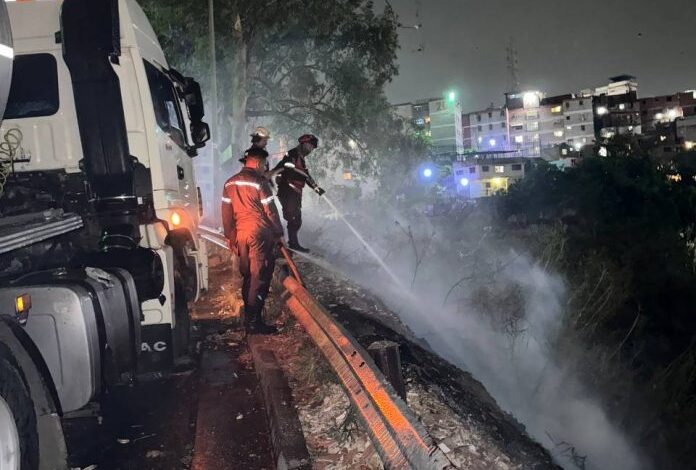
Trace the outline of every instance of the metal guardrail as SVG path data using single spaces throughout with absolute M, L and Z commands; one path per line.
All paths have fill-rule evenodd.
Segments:
M 401 400 L 374 363 L 370 355 L 358 344 L 357 340 L 338 323 L 302 285 L 297 268 L 285 247 L 282 251 L 292 275 L 287 275 L 282 282 L 289 294 L 286 304 L 320 350 L 335 372 L 356 409 L 382 459 L 385 469 L 445 470 L 454 467 L 446 456 L 436 445 L 402 399 Z M 200 227 L 200 236 L 226 249 L 226 241 L 219 231 L 206 227 Z
M 207 241 L 212 243 L 224 249 L 228 249 L 227 243 L 223 233 L 217 229 L 212 228 L 204 225 L 199 225 L 198 228 L 199 236 Z

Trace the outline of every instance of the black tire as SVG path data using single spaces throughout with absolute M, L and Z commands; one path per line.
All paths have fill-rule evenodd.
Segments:
M 37 429 L 37 423 L 34 405 L 29 389 L 25 381 L 24 376 L 15 359 L 6 351 L 0 350 L 0 395 L 7 404 L 13 414 L 20 445 L 21 470 L 38 470 L 39 458 L 39 437 Z

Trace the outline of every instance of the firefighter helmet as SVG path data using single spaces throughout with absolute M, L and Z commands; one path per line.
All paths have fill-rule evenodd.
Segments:
M 258 147 L 252 147 L 245 151 L 243 158 L 238 161 L 245 163 L 247 159 L 260 160 L 267 158 L 269 155 L 267 151 Z
M 270 136 L 270 132 L 267 128 L 263 127 L 256 127 L 254 131 L 250 136 L 262 139 L 270 139 L 271 135 Z

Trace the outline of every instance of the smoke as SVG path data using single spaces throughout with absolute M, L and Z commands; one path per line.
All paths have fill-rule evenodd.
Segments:
M 381 298 L 417 336 L 426 340 L 435 352 L 473 375 L 483 383 L 502 408 L 524 424 L 529 434 L 551 452 L 557 462 L 565 468 L 633 470 L 649 467 L 619 428 L 612 423 L 596 394 L 579 380 L 570 360 L 555 353 L 564 321 L 564 309 L 569 293 L 562 278 L 550 272 L 527 255 L 494 236 L 483 217 L 432 224 L 427 217 L 383 209 L 362 201 L 347 207 L 345 202 L 339 205 L 371 246 L 397 274 L 401 281 L 401 287 L 390 278 L 340 219 L 332 215 L 327 205 L 306 198 L 312 207 L 305 208 L 306 222 L 301 234 L 305 241 L 319 251 L 331 265 Z

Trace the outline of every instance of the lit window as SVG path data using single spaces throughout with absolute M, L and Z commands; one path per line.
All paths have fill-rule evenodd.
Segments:
M 619 108 L 620 110 L 624 110 L 625 109 L 625 105 L 626 104 L 623 103 L 619 104 Z
M 518 143 L 522 143 L 524 142 L 524 138 L 523 135 L 516 135 L 515 138 L 515 142 Z
M 482 143 L 483 139 L 483 137 L 481 136 L 479 136 L 478 139 L 477 138 L 479 144 Z
M 557 137 L 562 137 L 564 134 L 562 130 L 556 130 L 558 131 L 554 131 L 554 136 Z
M 566 127 L 567 130 L 571 130 L 572 128 L 572 126 L 568 125 Z
M 489 146 L 494 147 L 496 144 L 496 140 L 494 139 L 490 139 L 489 142 Z
M 495 171 L 495 173 L 504 173 L 504 166 L 502 165 L 496 165 L 494 169 Z
M 539 123 L 538 121 L 534 121 L 532 122 L 528 122 L 527 125 L 527 131 L 534 131 L 539 129 Z
M 598 107 L 597 107 L 596 111 L 597 115 L 601 116 L 604 115 L 608 113 L 608 109 L 606 107 L 602 106 Z
M 568 150 L 565 148 L 564 147 L 561 151 L 562 156 L 563 155 L 567 155 L 568 154 Z
M 558 113 L 562 112 L 562 107 L 563 106 L 559 105 L 551 108 L 551 112 L 554 113 Z

